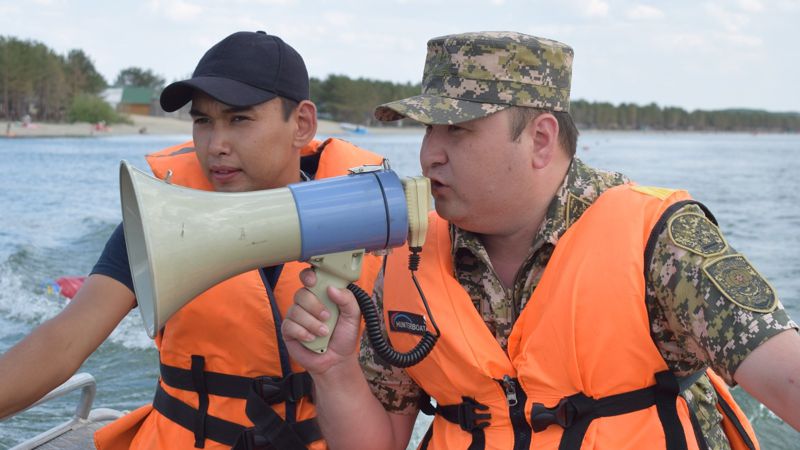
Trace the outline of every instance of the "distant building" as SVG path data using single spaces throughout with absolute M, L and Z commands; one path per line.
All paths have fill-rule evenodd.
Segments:
M 133 87 L 129 86 L 123 88 L 121 100 L 117 108 L 119 112 L 128 114 L 151 115 L 152 108 L 155 97 L 155 93 L 153 89 L 148 87 Z
M 117 111 L 124 114 L 153 115 L 153 112 L 158 110 L 156 102 L 156 93 L 154 89 L 147 87 L 126 86 L 122 87 L 115 87 L 109 88 L 101 93 L 101 97 Z

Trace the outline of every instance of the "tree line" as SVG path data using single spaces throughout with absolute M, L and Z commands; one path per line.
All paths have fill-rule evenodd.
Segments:
M 97 72 L 88 56 L 82 50 L 72 50 L 65 56 L 59 55 L 43 44 L 37 42 L 23 41 L 10 37 L 0 37 L 0 113 L 5 119 L 19 120 L 25 115 L 29 114 L 40 120 L 58 121 L 63 120 L 69 105 L 73 98 L 81 93 L 96 94 L 106 87 L 106 83 L 102 76 Z
M 101 119 L 111 122 L 125 120 L 116 114 L 98 95 L 110 85 L 96 69 L 91 58 L 79 49 L 69 50 L 66 55 L 60 55 L 40 42 L 0 36 L 0 119 L 19 121 L 27 117 L 37 121 L 59 122 L 80 120 L 93 122 Z M 160 90 L 164 85 L 164 79 L 147 70 L 131 67 L 121 70 L 112 86 L 148 86 Z
M 579 129 L 644 130 L 730 131 L 769 132 L 800 132 L 800 113 L 793 112 L 779 113 L 747 109 L 731 109 L 710 111 L 702 110 L 687 111 L 676 107 L 661 107 L 654 103 L 643 106 L 625 103 L 616 106 L 610 103 L 578 100 L 571 102 L 570 112 Z
M 374 106 L 402 98 L 418 95 L 421 91 L 421 84 L 399 83 L 362 78 L 352 79 L 344 75 L 329 75 L 326 79 L 322 80 L 312 77 L 310 81 L 310 92 L 311 100 L 317 105 L 321 118 L 328 118 L 333 120 L 366 125 L 374 125 L 378 124 L 373 115 Z
M 97 121 L 100 117 L 107 121 L 122 120 L 98 95 L 109 86 L 150 86 L 157 95 L 165 84 L 165 79 L 148 69 L 129 67 L 120 71 L 113 83 L 109 84 L 97 71 L 91 58 L 79 49 L 70 50 L 66 55 L 59 55 L 42 43 L 10 37 L 0 36 L 0 119 L 19 121 L 26 115 L 37 121 Z M 758 131 L 781 132 L 800 132 L 800 113 L 774 113 L 757 110 L 688 111 L 674 107 L 661 107 L 653 103 L 643 106 L 628 103 L 616 104 L 575 100 L 571 106 L 571 113 L 579 128 L 630 130 Z M 311 98 L 317 105 L 321 118 L 366 125 L 379 125 L 372 116 L 375 105 L 421 93 L 421 84 L 400 83 L 362 78 L 354 79 L 344 75 L 329 75 L 326 79 L 310 78 Z

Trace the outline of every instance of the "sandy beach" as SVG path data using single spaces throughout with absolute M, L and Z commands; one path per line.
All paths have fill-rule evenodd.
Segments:
M 128 115 L 133 124 L 117 124 L 106 126 L 105 128 L 84 122 L 72 123 L 41 123 L 35 122 L 26 126 L 19 122 L 0 122 L 0 138 L 53 137 L 80 137 L 145 134 L 156 135 L 190 135 L 192 130 L 192 124 L 190 120 L 179 119 L 171 117 L 159 117 L 136 115 Z M 324 136 L 347 135 L 338 122 L 326 120 L 318 120 L 318 134 Z M 401 128 L 389 126 L 390 127 L 368 127 L 366 132 L 377 134 L 394 134 L 403 133 L 418 134 L 423 132 L 422 128 L 414 127 Z

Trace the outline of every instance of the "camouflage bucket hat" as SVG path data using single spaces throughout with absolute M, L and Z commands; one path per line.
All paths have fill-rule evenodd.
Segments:
M 426 124 L 453 124 L 487 116 L 512 106 L 522 106 L 557 111 L 568 111 L 573 51 L 569 46 L 556 41 L 513 32 L 476 32 L 439 37 L 430 40 L 424 69 L 421 95 L 380 105 L 375 109 L 375 117 L 382 121 L 392 121 L 407 117 Z

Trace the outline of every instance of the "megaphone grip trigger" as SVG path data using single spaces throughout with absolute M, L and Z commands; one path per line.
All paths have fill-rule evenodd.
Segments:
M 302 343 L 307 349 L 318 353 L 325 353 L 327 349 L 330 338 L 339 316 L 338 306 L 328 297 L 327 288 L 331 286 L 341 289 L 345 288 L 353 281 L 357 280 L 360 276 L 364 250 L 355 250 L 314 257 L 309 260 L 316 275 L 316 284 L 309 289 L 320 301 L 330 313 L 330 317 L 324 322 L 329 331 L 328 335 L 318 337 L 311 341 Z
M 325 353 L 327 349 L 331 334 L 338 320 L 339 312 L 338 306 L 329 298 L 327 291 L 328 286 L 333 286 L 339 288 L 344 288 L 348 283 L 321 270 L 315 269 L 316 279 L 316 284 L 312 287 L 308 288 L 320 301 L 330 314 L 329 318 L 325 321 L 325 326 L 330 330 L 328 335 L 324 336 L 319 336 L 311 341 L 303 342 L 303 345 L 310 350 L 319 353 Z

